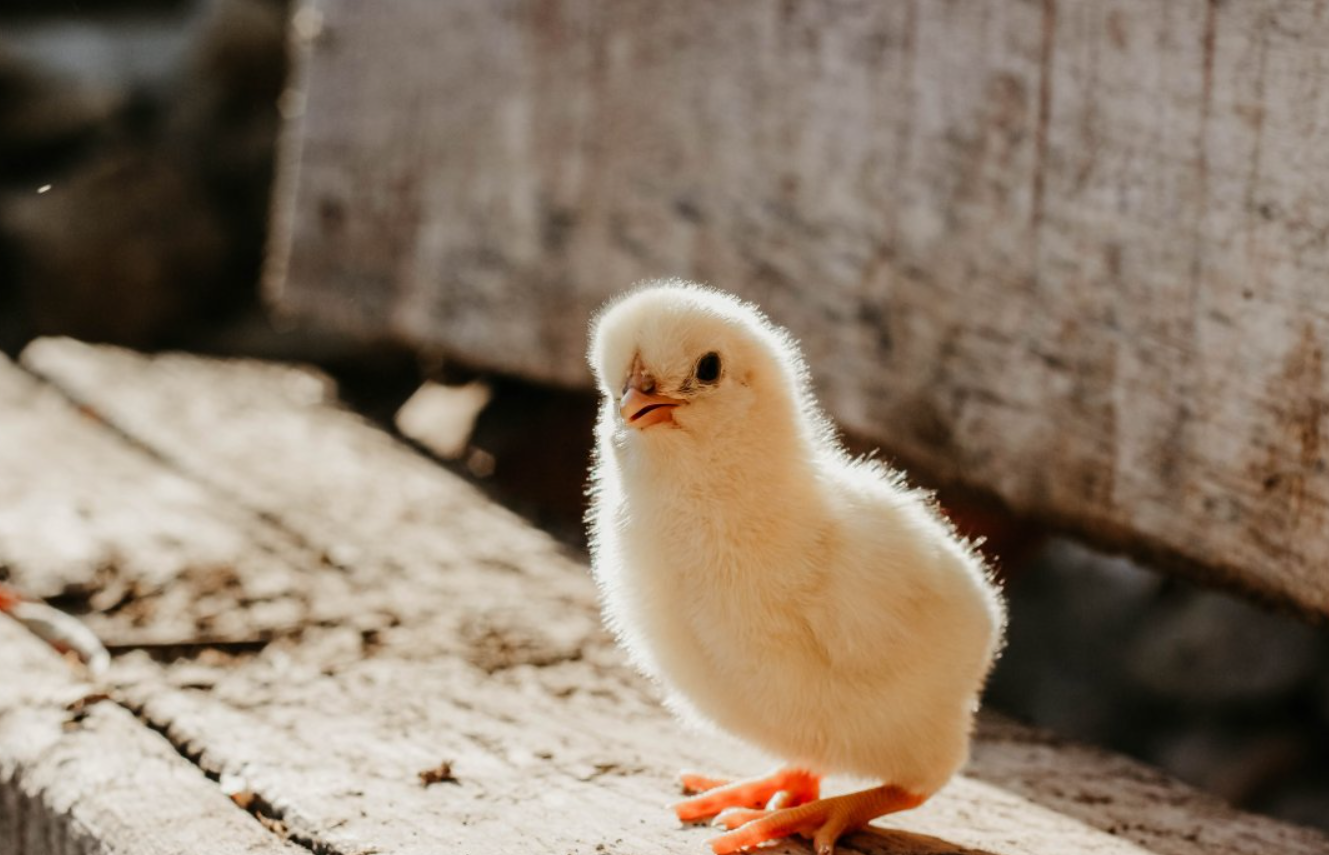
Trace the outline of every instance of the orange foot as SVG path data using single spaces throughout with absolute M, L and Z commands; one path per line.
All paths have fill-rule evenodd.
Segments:
M 764 806 L 772 808 L 802 804 L 818 799 L 821 777 L 805 770 L 785 768 L 763 777 L 731 782 L 699 775 L 685 773 L 680 778 L 685 793 L 701 793 L 674 806 L 680 821 L 691 822 L 711 817 L 728 808 L 760 808 Z
M 776 810 L 757 810 L 742 808 L 726 811 L 716 820 L 731 831 L 710 841 L 715 855 L 725 855 L 753 848 L 763 843 L 796 834 L 812 838 L 816 855 L 832 855 L 836 841 L 844 832 L 864 826 L 872 819 L 890 813 L 916 807 L 924 802 L 926 797 L 913 794 L 894 786 L 884 786 Z

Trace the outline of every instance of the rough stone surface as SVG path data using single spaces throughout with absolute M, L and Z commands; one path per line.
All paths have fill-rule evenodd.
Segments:
M 270 287 L 282 306 L 364 334 L 393 334 L 483 367 L 583 387 L 585 318 L 606 297 L 640 278 L 682 274 L 751 296 L 803 340 L 822 397 L 837 420 L 935 478 L 986 489 L 1024 512 L 1323 615 L 1329 611 L 1329 469 L 1324 461 L 1327 309 L 1320 282 L 1329 263 L 1329 198 L 1310 176 L 1325 172 L 1327 2 L 1000 2 L 975 9 L 947 3 L 592 2 L 402 2 L 389 16 L 349 0 L 308 0 L 302 13 L 302 114 L 289 128 Z

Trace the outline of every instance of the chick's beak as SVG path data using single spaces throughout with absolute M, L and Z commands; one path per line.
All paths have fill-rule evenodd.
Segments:
M 626 425 L 639 429 L 644 429 L 653 425 L 664 423 L 673 423 L 673 409 L 684 403 L 682 400 L 654 392 L 654 382 L 646 379 L 640 371 L 635 371 L 629 380 L 628 387 L 620 403 L 620 413 Z

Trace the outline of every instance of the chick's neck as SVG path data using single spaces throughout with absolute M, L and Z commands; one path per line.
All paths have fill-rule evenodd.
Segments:
M 714 426 L 704 435 L 670 435 L 668 443 L 636 449 L 630 460 L 624 460 L 625 476 L 637 484 L 629 493 L 674 538 L 706 543 L 712 531 L 731 549 L 770 548 L 772 538 L 778 539 L 808 528 L 824 515 L 815 430 L 792 399 L 767 395 L 745 418 Z

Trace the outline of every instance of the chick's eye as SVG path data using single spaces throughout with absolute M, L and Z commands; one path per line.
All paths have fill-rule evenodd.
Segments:
M 721 363 L 719 355 L 713 351 L 704 355 L 697 364 L 695 375 L 698 381 L 705 383 L 713 383 L 719 379 Z

